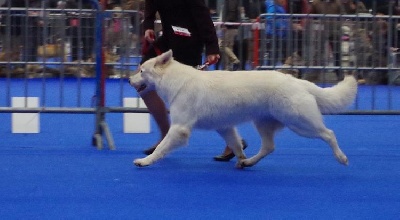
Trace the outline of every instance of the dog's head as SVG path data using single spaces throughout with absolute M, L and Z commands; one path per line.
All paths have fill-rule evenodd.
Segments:
M 150 91 L 154 90 L 157 83 L 161 80 L 164 68 L 169 64 L 172 59 L 173 61 L 173 56 L 172 49 L 162 54 L 143 63 L 140 67 L 138 72 L 133 75 L 129 78 L 130 85 L 135 88 L 140 95 L 143 95 Z

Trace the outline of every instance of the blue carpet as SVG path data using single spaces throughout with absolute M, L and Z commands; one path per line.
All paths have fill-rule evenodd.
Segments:
M 98 151 L 90 145 L 94 127 L 94 115 L 41 114 L 41 134 L 11 134 L 10 123 L 11 114 L 0 114 L 0 174 L 0 219 L 346 219 L 400 219 L 400 138 L 399 132 L 400 116 L 326 116 L 325 120 L 328 127 L 335 131 L 340 145 L 349 158 L 350 165 L 346 167 L 336 162 L 329 147 L 321 141 L 303 138 L 285 129 L 277 135 L 275 152 L 253 167 L 240 170 L 234 169 L 235 159 L 228 163 L 214 162 L 211 158 L 223 150 L 223 141 L 214 131 L 194 131 L 188 147 L 177 150 L 151 167 L 139 168 L 132 165 L 132 159 L 143 156 L 141 151 L 155 142 L 158 137 L 153 120 L 151 134 L 122 134 L 122 114 L 107 114 L 106 118 L 114 137 L 117 147 L 115 151 L 104 150 Z M 258 151 L 260 140 L 250 123 L 239 126 L 240 132 L 250 145 L 246 152 L 249 157 Z M 119 80 L 108 83 L 107 101 L 112 105 L 119 105 Z M 95 87 L 88 79 L 82 92 L 82 105 L 89 106 Z M 49 91 L 58 90 L 58 85 L 50 85 L 48 89 L 48 105 L 59 106 L 58 94 Z M 0 84 L 0 106 L 5 106 L 4 87 Z M 373 91 L 361 86 L 362 95 L 366 96 Z M 370 106 L 370 100 L 362 98 L 362 106 Z M 71 94 L 75 94 L 76 86 L 68 84 Z M 21 88 L 12 87 L 13 93 L 24 92 Z M 76 100 L 65 100 L 66 105 L 74 105 Z M 385 105 L 385 98 L 379 98 L 377 104 Z M 128 90 L 123 93 L 130 96 L 134 93 Z

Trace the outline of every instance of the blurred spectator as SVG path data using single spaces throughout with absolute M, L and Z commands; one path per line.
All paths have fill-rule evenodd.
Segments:
M 367 13 L 368 13 L 368 11 L 365 5 L 362 1 L 356 0 L 341 0 L 344 9 L 344 13 L 347 14 Z
M 398 19 L 392 17 L 386 18 L 380 16 L 387 15 L 391 16 L 394 15 L 399 15 L 399 3 L 391 0 L 381 0 L 379 1 L 365 1 L 372 14 L 370 18 L 366 19 L 368 23 L 364 26 L 362 21 L 358 26 L 362 28 L 357 33 L 361 33 L 364 35 L 355 35 L 356 39 L 354 40 L 356 48 L 357 66 L 364 67 L 369 67 L 386 68 L 391 65 L 391 61 L 388 55 L 397 50 L 399 37 L 398 27 Z M 359 80 L 360 83 L 373 84 L 387 84 L 390 77 L 387 70 L 382 70 L 372 69 L 370 70 L 366 70 L 360 71 L 362 79 Z M 368 37 L 361 37 L 366 35 Z M 368 44 L 363 42 L 368 42 Z
M 243 60 L 241 60 L 241 68 L 246 70 L 246 61 L 253 61 L 253 43 L 254 38 L 253 33 L 253 26 L 257 21 L 261 14 L 266 13 L 265 0 L 242 0 L 242 10 L 244 10 L 242 14 L 242 21 L 246 21 L 254 24 L 252 25 L 244 25 L 240 27 L 239 35 L 240 35 L 239 39 L 235 41 L 234 48 L 234 53 L 239 55 L 239 58 Z M 241 50 L 242 54 L 239 54 Z M 240 42 L 241 38 L 243 40 Z
M 24 15 L 26 11 L 16 10 L 11 10 L 7 11 L 2 11 L 1 19 L 2 27 L 1 25 L 2 43 L 3 49 L 4 55 L 3 53 L 4 58 L 10 61 L 14 61 L 19 60 L 22 45 L 22 41 L 21 37 L 22 33 L 22 27 L 25 20 Z M 25 8 L 25 0 L 8 0 L 0 6 L 3 8 Z
M 82 9 L 85 10 L 93 9 L 92 5 L 89 1 L 79 0 L 66 0 L 66 4 L 65 7 L 69 9 L 81 9 L 76 12 L 68 12 L 68 18 L 69 33 L 71 40 L 71 57 L 72 61 L 85 61 L 89 60 L 92 56 L 94 52 L 95 34 L 95 16 L 93 12 L 87 11 L 82 11 Z
M 400 52 L 399 50 L 400 46 L 400 19 L 395 19 L 393 23 L 395 25 L 394 29 L 394 33 L 393 40 L 394 38 L 393 46 L 392 46 L 394 51 Z M 397 4 L 394 5 L 394 14 L 398 16 L 400 15 L 400 1 L 398 1 Z
M 394 27 L 389 27 L 390 23 L 388 19 L 379 16 L 386 15 L 394 15 L 394 6 L 393 1 L 387 0 L 381 0 L 373 4 L 373 12 L 374 16 L 372 21 L 370 37 L 372 45 L 372 54 L 370 58 L 367 62 L 369 62 L 371 67 L 388 67 L 389 63 L 388 56 L 390 47 L 393 43 L 388 41 L 388 36 L 394 31 Z M 387 84 L 388 80 L 388 70 L 372 70 L 364 73 L 365 84 Z M 390 30 L 388 29 L 393 28 Z
M 266 13 L 266 9 L 265 0 L 243 0 L 243 5 L 246 11 L 246 15 L 251 19 L 255 19 L 260 16 L 260 14 Z
M 396 16 L 400 15 L 400 1 L 396 1 L 384 0 L 377 3 L 376 7 L 373 11 L 374 14 L 379 15 L 392 15 Z M 399 40 L 400 34 L 400 26 L 399 24 L 400 22 L 398 18 L 391 18 L 391 22 L 387 21 L 388 25 L 390 24 L 393 26 L 388 27 L 388 31 L 390 31 L 392 41 L 388 43 L 389 46 L 393 48 L 399 48 L 400 46 L 400 38 Z
M 218 8 L 217 1 L 219 0 L 206 0 L 206 4 L 207 6 L 210 10 L 210 14 L 213 20 L 217 19 L 218 17 Z
M 11 10 L 9 12 L 3 12 L 2 21 L 6 26 L 1 30 L 4 35 L 3 43 L 5 51 L 10 54 L 10 60 L 16 60 L 20 53 L 21 48 L 22 51 L 21 61 L 30 62 L 37 62 L 38 46 L 42 44 L 44 39 L 43 30 L 44 24 L 43 17 L 47 16 L 43 9 L 52 7 L 56 4 L 55 1 L 29 0 L 8 0 L 1 6 L 8 8 L 17 8 L 20 10 Z M 35 64 L 27 64 L 22 68 L 18 68 L 13 72 L 17 73 L 36 72 L 41 68 Z M 39 10 L 31 10 L 36 8 Z
M 308 17 L 300 17 L 292 16 L 290 18 L 292 25 L 290 48 L 289 54 L 285 61 L 284 66 L 295 66 L 304 65 L 303 56 L 303 49 L 304 45 L 303 44 L 304 40 L 303 36 L 304 36 L 305 25 Z M 293 14 L 308 14 L 310 11 L 309 4 L 308 0 L 292 0 L 288 2 L 288 13 Z M 283 72 L 291 74 L 296 77 L 301 78 L 302 69 L 284 69 Z
M 340 68 L 342 64 L 341 49 L 341 19 L 338 17 L 325 17 L 321 16 L 321 17 L 316 18 L 307 23 L 306 46 L 308 50 L 305 57 L 306 65 L 317 66 L 324 66 L 328 65 L 329 55 L 326 51 L 326 43 L 330 45 L 330 50 L 333 56 L 333 65 Z M 311 3 L 310 14 L 333 15 L 337 15 L 342 14 L 342 8 L 340 0 L 315 0 Z M 310 81 L 316 81 L 319 77 L 320 70 L 311 70 L 303 74 L 303 78 Z M 343 79 L 343 72 L 339 69 L 335 69 L 334 71 L 338 80 Z
M 238 70 L 240 67 L 240 61 L 237 56 L 233 51 L 234 41 L 235 43 L 235 38 L 238 34 L 238 30 L 239 24 L 222 24 L 222 37 L 220 37 L 220 48 L 223 54 L 223 61 L 224 69 Z M 222 22 L 234 23 L 238 23 L 241 21 L 240 2 L 239 0 L 225 0 L 222 13 Z
M 287 4 L 286 0 L 267 0 L 265 1 L 267 13 L 272 15 L 266 15 L 266 46 L 268 57 L 268 65 L 282 65 L 284 62 L 288 54 L 289 40 L 289 36 L 291 29 L 291 25 L 290 20 L 288 16 L 282 16 L 278 14 L 287 14 Z
M 142 34 L 142 27 L 141 23 L 144 18 L 144 0 L 122 0 L 122 4 L 121 6 L 123 10 L 131 10 L 138 11 L 134 14 L 129 14 L 130 16 L 130 22 L 132 27 L 131 31 L 132 35 L 132 46 L 137 54 L 139 54 L 139 49 L 141 41 L 140 38 Z M 159 29 L 161 29 L 160 26 Z
M 129 14 L 124 11 L 120 6 L 114 6 L 112 9 L 111 18 L 108 20 L 106 32 L 105 42 L 107 47 L 107 54 L 112 55 L 116 58 L 108 61 L 117 61 L 119 55 L 125 55 L 125 56 L 129 55 L 131 45 L 129 44 L 133 42 L 132 34 L 130 32 L 130 23 Z
M 239 26 L 238 30 L 238 34 L 235 38 L 234 42 L 233 49 L 234 54 L 236 54 L 240 61 L 241 66 L 239 67 L 243 70 L 247 69 L 246 68 L 246 65 L 248 61 L 249 55 L 249 45 L 252 40 L 252 25 L 249 25 L 251 20 L 248 13 L 248 8 L 246 9 L 249 5 L 244 5 L 240 7 L 241 20 L 242 24 Z M 245 2 L 249 2 L 247 1 L 242 1 Z
M 363 2 L 354 0 L 342 0 L 343 8 L 345 14 L 355 14 L 359 15 L 359 17 L 348 19 L 347 18 L 345 22 L 342 26 L 343 34 L 342 40 L 344 41 L 343 44 L 347 43 L 349 52 L 348 56 L 350 56 L 351 44 L 353 44 L 354 59 L 349 59 L 349 64 L 358 67 L 366 67 L 370 65 L 370 61 L 372 53 L 372 47 L 371 40 L 369 36 L 370 22 L 370 16 L 366 7 Z M 359 83 L 364 83 L 364 70 L 357 70 L 356 72 Z M 345 46 L 342 48 L 346 48 Z

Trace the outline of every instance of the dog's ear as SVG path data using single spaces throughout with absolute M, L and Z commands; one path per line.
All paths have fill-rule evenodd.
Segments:
M 173 58 L 173 54 L 172 50 L 170 50 L 160 55 L 156 58 L 156 64 L 159 65 L 164 65 L 171 61 Z

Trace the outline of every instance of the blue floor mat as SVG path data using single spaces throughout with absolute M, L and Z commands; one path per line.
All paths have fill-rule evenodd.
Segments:
M 213 157 L 223 149 L 223 141 L 212 131 L 194 131 L 188 147 L 176 150 L 153 166 L 138 169 L 132 165 L 132 159 L 144 156 L 140 153 L 157 139 L 158 133 L 142 134 L 121 134 L 114 122 L 109 123 L 118 147 L 115 151 L 104 150 L 98 151 L 90 145 L 92 126 L 80 127 L 80 120 L 73 126 L 60 119 L 59 123 L 64 123 L 57 134 L 47 131 L 39 135 L 12 135 L 2 131 L 3 141 L 0 148 L 0 164 L 2 176 L 0 183 L 0 218 L 5 219 L 344 219 L 398 219 L 400 207 L 400 189 L 398 185 L 400 178 L 400 137 L 391 133 L 394 129 L 398 130 L 400 119 L 394 116 L 326 116 L 327 125 L 335 131 L 342 148 L 349 158 L 350 164 L 347 168 L 336 162 L 328 146 L 321 141 L 302 138 L 285 129 L 277 135 L 275 152 L 253 167 L 240 170 L 234 168 L 235 160 L 225 163 L 211 161 Z M 259 139 L 251 125 L 245 124 L 238 128 L 250 146 L 246 151 L 249 157 L 258 151 Z M 50 115 L 45 120 L 58 121 L 59 115 Z M 80 119 L 89 119 L 91 115 L 84 115 Z

